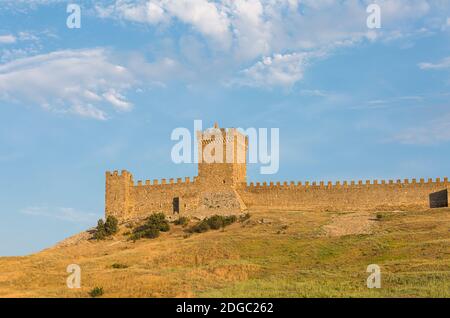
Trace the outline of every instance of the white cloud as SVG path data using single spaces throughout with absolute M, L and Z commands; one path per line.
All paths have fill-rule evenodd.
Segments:
M 416 36 L 413 31 L 418 28 L 416 21 L 432 13 L 449 11 L 445 7 L 428 0 L 411 0 L 377 1 L 381 5 L 382 21 L 382 30 L 368 30 L 366 24 L 367 15 L 366 6 L 373 1 L 348 0 L 344 1 L 324 0 L 192 0 L 141 0 L 137 1 L 117 0 L 113 4 L 97 5 L 97 12 L 102 17 L 147 24 L 154 26 L 163 26 L 162 33 L 168 31 L 169 27 L 181 22 L 197 32 L 198 36 L 208 39 L 209 44 L 206 49 L 222 53 L 210 55 L 207 63 L 213 67 L 222 67 L 223 73 L 234 73 L 247 74 L 249 85 L 269 87 L 272 83 L 276 86 L 289 86 L 302 79 L 305 65 L 300 61 L 296 61 L 302 54 L 314 51 L 329 53 L 339 47 L 356 45 L 364 41 L 396 41 L 405 37 L 411 38 Z M 183 52 L 191 52 L 186 41 L 186 29 L 176 29 L 182 43 Z M 272 66 L 265 65 L 263 60 L 268 58 L 274 60 Z M 198 42 L 192 41 L 193 50 L 198 49 Z M 198 71 L 204 69 L 199 65 L 191 66 Z M 243 67 L 252 63 L 256 65 L 249 68 Z M 275 78 L 268 78 L 272 74 Z M 429 33 L 424 31 L 421 35 Z
M 418 145 L 428 145 L 441 143 L 450 141 L 450 114 L 445 114 L 420 126 L 405 130 L 391 137 L 390 141 L 394 142 L 398 142 L 403 144 Z
M 424 62 L 419 64 L 420 69 L 425 70 L 437 70 L 450 68 L 450 57 L 446 57 L 437 63 Z
M 433 1 L 423 0 L 387 0 L 383 1 L 379 1 L 381 9 L 382 19 L 388 22 L 390 22 L 396 19 L 401 19 L 405 20 L 413 19 L 424 16 L 431 10 Z
M 73 208 L 61 207 L 57 207 L 53 208 L 45 206 L 30 206 L 32 207 L 27 207 L 21 210 L 20 212 L 27 215 L 42 217 L 48 217 L 74 223 L 91 224 L 95 222 L 98 218 L 97 214 L 86 212 L 80 211 Z
M 259 0 L 254 0 L 248 1 L 244 0 L 228 1 L 227 4 L 230 8 L 230 22 L 232 26 L 236 44 L 235 55 L 241 59 L 250 59 L 258 56 L 262 54 L 270 54 L 271 50 L 271 43 L 272 39 L 271 24 L 265 17 L 264 6 Z
M 75 104 L 71 106 L 71 108 L 67 111 L 70 113 L 78 115 L 84 117 L 91 118 L 99 120 L 106 120 L 108 117 L 106 113 L 102 110 L 96 107 L 91 104 L 87 104 L 83 105 L 79 104 Z
M 276 54 L 272 57 L 265 57 L 250 68 L 244 70 L 243 73 L 245 78 L 244 81 L 250 85 L 261 86 L 291 86 L 296 82 L 302 78 L 305 65 L 305 54 L 293 53 L 295 54 L 288 54 L 284 55 L 280 54 Z
M 0 35 L 0 44 L 11 44 L 16 42 L 16 37 L 10 34 L 6 35 Z
M 304 89 L 300 90 L 299 94 L 303 96 L 323 97 L 326 97 L 330 95 L 329 93 L 321 90 L 316 89 L 310 90 L 312 89 Z
M 377 0 L 381 8 L 382 29 L 369 31 L 366 24 L 367 15 L 366 8 L 373 0 L 214 0 L 97 0 L 85 5 L 86 9 L 94 4 L 96 15 L 106 19 L 114 19 L 124 23 L 130 22 L 156 28 L 156 42 L 152 42 L 152 49 L 160 59 L 156 65 L 144 66 L 144 69 L 152 73 L 150 81 L 155 84 L 162 84 L 160 77 L 169 78 L 162 71 L 166 70 L 177 78 L 179 74 L 172 70 L 183 68 L 184 77 L 189 69 L 191 79 L 205 79 L 211 74 L 220 81 L 262 87 L 280 86 L 289 87 L 302 80 L 306 65 L 301 57 L 317 51 L 330 55 L 338 48 L 355 46 L 363 42 L 384 41 L 390 45 L 395 41 L 408 40 L 404 47 L 410 45 L 418 36 L 427 36 L 440 29 L 447 21 L 450 11 L 450 7 L 446 6 L 444 1 L 420 0 Z M 118 88 L 112 87 L 117 94 L 108 93 L 108 90 L 95 93 L 115 108 L 123 110 L 129 108 L 128 101 L 122 98 L 126 94 Z M 145 77 L 143 70 L 133 70 Z M 5 56 L 12 56 L 15 52 L 5 52 Z M 159 56 L 162 51 L 171 58 Z M 267 60 L 272 58 L 271 65 L 266 65 Z M 183 61 L 183 67 L 175 61 Z M 162 72 L 158 75 L 153 75 L 157 70 Z
M 263 58 L 250 67 L 242 71 L 240 76 L 233 84 L 248 86 L 263 87 L 283 87 L 288 88 L 292 86 L 303 77 L 304 70 L 310 60 L 321 56 L 321 53 L 307 53 L 277 54 Z
M 58 3 L 67 2 L 67 0 L 2 0 L 2 5 L 0 8 L 0 12 L 3 8 L 3 10 L 19 10 L 23 12 L 24 10 L 37 8 L 39 6 L 44 5 L 48 5 Z
M 132 106 L 122 94 L 137 82 L 132 73 L 126 68 L 113 62 L 107 51 L 103 49 L 89 49 L 87 50 L 74 50 L 58 51 L 46 54 L 22 58 L 0 65 L 0 99 L 21 102 L 34 103 L 50 111 L 72 113 L 87 117 L 103 120 L 108 117 L 105 109 L 108 105 L 119 111 L 129 110 Z
M 145 23 L 153 25 L 163 23 L 167 23 L 173 18 L 178 20 L 191 26 L 201 34 L 213 40 L 215 45 L 219 45 L 222 48 L 227 48 L 231 43 L 231 36 L 229 28 L 229 22 L 225 13 L 216 3 L 205 0 L 159 0 L 139 1 L 117 0 L 114 4 L 107 6 L 96 5 L 96 9 L 100 17 L 106 18 L 109 17 L 136 22 Z
M 7 48 L 9 49 L 3 48 L 5 49 L 0 50 L 0 63 L 4 63 L 15 59 L 22 58 L 26 57 L 33 53 L 38 53 L 32 48 Z
M 21 58 L 32 55 L 38 54 L 44 48 L 44 44 L 48 44 L 51 39 L 57 38 L 55 34 L 48 30 L 33 31 L 25 30 L 24 31 L 20 31 L 14 34 L 12 34 L 3 37 L 4 43 L 8 42 L 8 45 L 0 45 L 0 63 L 4 63 L 16 59 Z M 0 36 L 0 44 L 2 44 L 2 36 Z
M 166 4 L 166 8 L 169 13 L 182 21 L 191 25 L 201 33 L 208 37 L 212 38 L 216 44 L 220 44 L 222 48 L 228 48 L 230 44 L 231 38 L 229 27 L 229 21 L 227 16 L 223 10 L 223 8 L 215 3 L 204 0 L 171 0 L 163 2 Z
M 107 92 L 103 94 L 103 97 L 117 109 L 125 111 L 130 110 L 132 106 L 132 104 L 126 101 L 124 96 L 117 92 L 113 89 L 112 89 Z
M 165 10 L 156 2 L 149 1 L 147 2 L 134 2 L 125 1 L 121 0 L 112 5 L 105 7 L 98 5 L 95 7 L 97 12 L 100 17 L 104 18 L 114 16 L 121 19 L 137 22 L 144 23 L 155 24 L 167 21 L 167 16 Z

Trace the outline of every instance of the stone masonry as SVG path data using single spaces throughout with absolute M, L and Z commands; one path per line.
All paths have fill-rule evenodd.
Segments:
M 201 217 L 214 214 L 238 214 L 250 208 L 257 209 L 288 210 L 324 210 L 339 211 L 417 209 L 448 206 L 448 189 L 450 185 L 447 178 L 442 179 L 398 180 L 374 180 L 343 182 L 307 182 L 247 183 L 246 174 L 248 138 L 233 128 L 218 128 L 217 124 L 212 128 L 197 133 L 199 156 L 198 175 L 192 179 L 188 177 L 175 179 L 150 180 L 134 182 L 132 174 L 125 170 L 106 173 L 105 214 L 115 216 L 121 220 L 131 219 L 144 217 L 154 212 L 164 212 L 167 216 L 190 215 Z M 205 153 L 215 156 L 213 162 Z

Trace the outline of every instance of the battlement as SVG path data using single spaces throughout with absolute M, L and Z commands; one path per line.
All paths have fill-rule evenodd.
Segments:
M 126 170 L 121 170 L 119 174 L 119 171 L 117 170 L 112 171 L 114 172 L 106 171 L 106 176 L 109 177 L 119 177 L 132 176 L 132 174 Z
M 233 127 L 229 128 L 219 128 L 217 122 L 214 127 L 207 129 L 204 131 L 198 131 L 197 134 L 199 136 L 204 140 L 213 140 L 218 138 L 218 135 L 221 135 L 222 139 L 220 140 L 226 141 L 226 137 L 230 137 L 241 136 L 245 137 L 238 129 Z
M 134 186 L 139 187 L 159 187 L 163 186 L 182 185 L 187 185 L 195 183 L 197 181 L 197 177 L 196 176 L 192 178 L 191 177 L 177 178 L 168 178 L 170 179 L 165 178 L 161 179 L 145 180 L 145 182 L 142 180 L 138 180 L 136 185 Z
M 251 190 L 252 189 L 322 189 L 345 188 L 349 188 L 354 187 L 358 188 L 362 187 L 391 186 L 400 186 L 398 187 L 414 185 L 441 185 L 446 186 L 450 185 L 447 177 L 439 178 L 434 179 L 430 178 L 426 179 L 422 178 L 418 180 L 414 178 L 412 179 L 382 180 L 374 179 L 376 180 L 338 181 L 333 182 L 331 181 L 314 181 L 298 182 L 294 181 L 274 182 L 251 182 L 248 184 L 244 184 L 244 188 Z
M 196 132 L 199 145 L 199 149 L 203 151 L 204 147 L 211 144 L 216 145 L 221 145 L 224 149 L 231 148 L 234 152 L 234 146 L 238 144 L 238 149 L 242 150 L 247 148 L 248 141 L 246 136 L 240 132 L 237 128 L 220 128 L 216 122 L 214 127 L 201 131 Z

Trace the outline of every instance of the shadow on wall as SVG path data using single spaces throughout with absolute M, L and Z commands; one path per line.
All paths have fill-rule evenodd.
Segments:
M 448 207 L 448 193 L 447 189 L 433 193 L 432 192 L 429 196 L 430 205 L 430 208 L 435 208 Z

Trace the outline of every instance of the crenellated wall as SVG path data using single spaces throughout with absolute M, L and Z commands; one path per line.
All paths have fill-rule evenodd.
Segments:
M 240 184 L 235 187 L 220 183 L 215 186 L 211 183 L 199 182 L 198 177 L 186 178 L 138 181 L 135 185 L 132 174 L 124 170 L 120 174 L 116 171 L 106 173 L 106 214 L 125 219 L 145 216 L 154 212 L 161 211 L 169 215 L 174 214 L 174 198 L 178 199 L 178 209 L 180 214 L 210 213 L 226 213 L 242 211 L 248 208 L 307 210 L 335 210 L 333 211 L 415 209 L 433 207 L 448 206 L 448 189 L 450 185 L 447 178 L 411 180 L 378 180 L 331 182 L 280 182 Z
M 184 213 L 197 210 L 199 191 L 196 185 L 197 177 L 191 179 L 190 177 L 173 179 L 146 180 L 145 183 L 139 179 L 135 185 L 132 174 L 124 169 L 120 174 L 116 171 L 106 173 L 106 184 L 105 211 L 106 215 L 112 215 L 122 219 L 127 219 L 149 214 L 153 212 L 160 211 L 167 213 L 173 213 L 174 205 L 174 198 L 179 198 L 179 212 Z
M 410 209 L 448 206 L 448 193 L 449 183 L 447 178 L 432 180 L 378 180 L 332 182 L 294 182 L 246 184 L 246 157 L 248 146 L 248 138 L 235 129 L 224 129 L 215 124 L 213 128 L 197 133 L 199 154 L 198 175 L 192 179 L 188 177 L 184 178 L 140 181 L 134 183 L 132 174 L 124 169 L 120 174 L 116 171 L 106 173 L 105 215 L 113 215 L 121 219 L 144 217 L 154 212 L 163 212 L 169 215 L 178 214 L 194 214 L 201 217 L 212 214 L 236 214 L 249 208 L 307 210 L 332 210 L 337 211 L 360 210 L 383 210 Z M 206 159 L 215 155 L 222 159 L 217 162 L 210 162 Z M 212 156 L 202 156 L 206 153 Z
M 441 179 L 432 180 L 416 179 L 395 180 L 374 180 L 343 182 L 307 182 L 303 183 L 299 182 L 256 183 L 244 184 L 237 190 L 247 207 L 283 209 L 322 210 L 326 209 L 337 210 L 362 210 L 383 209 L 424 208 L 431 207 L 430 195 L 437 192 L 435 202 L 443 206 L 448 200 L 448 192 L 449 184 L 447 178 Z
M 182 178 L 172 179 L 153 180 L 153 185 L 147 179 L 144 185 L 142 181 L 138 181 L 136 185 L 132 187 L 131 192 L 132 204 L 133 204 L 131 216 L 133 217 L 152 212 L 161 211 L 168 213 L 173 213 L 174 207 L 174 198 L 178 198 L 179 202 L 179 213 L 186 213 L 194 211 L 197 209 L 199 192 L 196 183 L 196 177 L 192 183 L 190 177 L 187 177 L 183 180 Z

